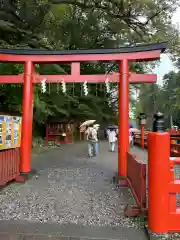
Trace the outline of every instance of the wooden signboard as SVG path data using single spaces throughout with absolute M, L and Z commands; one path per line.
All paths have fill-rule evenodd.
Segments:
M 21 141 L 21 126 L 22 118 L 17 116 L 0 115 L 0 150 L 1 150 L 20 147 Z

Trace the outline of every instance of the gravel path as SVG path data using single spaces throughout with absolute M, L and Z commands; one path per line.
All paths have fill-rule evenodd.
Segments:
M 90 159 L 86 157 L 87 147 L 85 143 L 64 145 L 58 149 L 51 150 L 39 156 L 34 156 L 32 163 L 33 168 L 38 169 L 38 174 L 24 184 L 11 185 L 0 192 L 0 220 L 8 220 L 25 221 L 41 223 L 52 223 L 61 225 L 68 224 L 77 224 L 83 226 L 106 227 L 104 226 L 139 229 L 139 223 L 123 216 L 123 210 L 126 205 L 131 199 L 128 189 L 124 188 L 117 188 L 112 179 L 117 170 L 117 153 L 112 153 L 108 152 L 108 144 L 102 141 L 100 147 L 100 156 Z

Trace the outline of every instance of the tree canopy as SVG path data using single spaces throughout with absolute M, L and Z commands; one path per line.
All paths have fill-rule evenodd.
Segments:
M 58 49 L 77 49 L 110 48 L 119 47 L 122 45 L 130 45 L 138 43 L 145 43 L 169 40 L 170 51 L 178 63 L 177 56 L 179 42 L 179 33 L 175 26 L 172 25 L 171 18 L 173 13 L 179 5 L 178 1 L 172 0 L 141 0 L 136 1 L 128 0 L 116 0 L 112 1 L 106 0 L 91 0 L 87 1 L 83 0 L 2 0 L 0 4 L 0 48 L 35 48 Z M 41 94 L 40 86 L 36 86 L 34 90 L 35 95 L 34 102 L 34 124 L 38 126 L 43 125 L 49 116 L 58 116 L 62 119 L 77 120 L 77 121 L 88 118 L 97 118 L 100 122 L 107 121 L 114 121 L 117 116 L 117 94 L 107 94 L 103 85 L 89 85 L 90 92 L 88 96 L 83 96 L 82 85 L 78 84 L 68 84 L 67 88 L 68 90 L 66 95 L 63 94 L 59 84 L 51 84 L 47 86 L 48 90 L 46 94 Z M 22 104 L 22 85 L 0 85 L 0 96 L 1 102 L 0 111 L 21 114 Z M 117 64 L 105 64 L 95 63 L 93 64 L 83 64 L 81 69 L 82 73 L 91 74 L 105 73 L 117 70 Z M 68 73 L 70 68 L 68 65 L 50 64 L 52 65 L 36 65 L 36 71 L 45 74 Z M 0 74 L 17 74 L 23 72 L 23 66 L 19 64 L 14 64 L 0 63 Z M 137 63 L 130 66 L 132 70 L 140 73 L 147 71 L 146 65 Z M 145 85 L 143 88 L 150 92 L 160 88 L 153 86 Z M 117 86 L 112 83 L 111 88 L 112 92 L 117 92 Z M 135 101 L 131 96 L 131 102 L 134 107 Z M 131 92 L 136 91 L 132 87 Z
M 180 127 L 180 107 L 179 103 L 180 99 L 180 81 L 179 83 L 180 76 L 180 72 L 176 73 L 172 71 L 167 74 L 164 77 L 162 86 L 156 85 L 158 84 L 152 85 L 149 88 L 142 86 L 140 90 L 139 99 L 136 105 L 136 109 L 137 113 L 141 111 L 142 111 L 148 114 L 149 119 L 148 120 L 148 126 L 152 128 L 152 117 L 156 110 L 160 111 L 164 114 L 166 127 L 170 128 L 172 123 Z
M 179 5 L 178 1 L 174 0 L 142 0 L 134 1 L 130 0 L 126 1 L 122 0 L 116 0 L 112 1 L 106 0 L 91 0 L 89 1 L 81 0 L 2 0 L 1 3 L 0 27 L 3 40 L 9 44 L 26 45 L 33 47 L 47 46 L 49 42 L 49 37 L 54 39 L 58 36 L 60 37 L 64 36 L 64 38 L 59 38 L 56 47 L 58 47 L 58 43 L 62 44 L 64 39 L 69 39 L 71 34 L 73 34 L 72 29 L 73 25 L 77 27 L 77 31 L 74 29 L 76 37 L 79 36 L 79 39 L 86 36 L 85 41 L 91 37 L 86 33 L 90 30 L 91 33 L 95 33 L 94 40 L 103 46 L 106 41 L 113 42 L 118 46 L 125 43 L 130 44 L 135 42 L 150 41 L 158 41 L 172 38 L 172 32 L 176 33 L 175 30 L 171 25 L 171 19 L 173 11 L 175 11 Z M 90 41 L 90 46 L 94 46 L 92 41 Z M 76 42 L 73 42 L 74 47 L 76 48 Z M 84 48 L 82 44 L 80 48 Z M 55 47 L 51 45 L 48 47 Z

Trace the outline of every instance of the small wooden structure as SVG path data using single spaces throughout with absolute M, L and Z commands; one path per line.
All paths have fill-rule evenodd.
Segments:
M 21 117 L 7 114 L 5 113 L 0 113 L 0 186 L 2 186 L 9 182 L 13 180 L 17 180 L 18 182 L 18 178 L 20 174 L 20 156 L 21 134 Z
M 74 123 L 71 121 L 61 121 L 57 119 L 49 119 L 46 124 L 46 134 L 45 141 L 47 145 L 49 141 L 53 141 L 56 143 L 69 143 L 73 142 L 74 136 Z

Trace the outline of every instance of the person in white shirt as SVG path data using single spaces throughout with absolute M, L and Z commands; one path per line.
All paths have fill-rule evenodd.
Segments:
M 90 125 L 85 132 L 86 136 L 87 136 L 88 146 L 88 153 L 89 157 L 92 157 L 96 155 L 96 144 L 98 141 L 97 134 L 97 130 L 91 125 Z
M 133 129 L 131 126 L 129 129 L 129 143 L 130 147 L 133 147 L 134 145 L 134 134 Z
M 113 152 L 115 151 L 115 146 L 117 139 L 117 134 L 115 130 L 116 129 L 109 129 L 107 132 L 108 136 L 108 139 L 110 147 L 110 151 Z
M 93 128 L 93 133 L 95 144 L 95 150 L 96 152 L 95 151 L 96 155 L 99 155 L 99 145 L 98 132 L 99 126 L 94 125 Z

